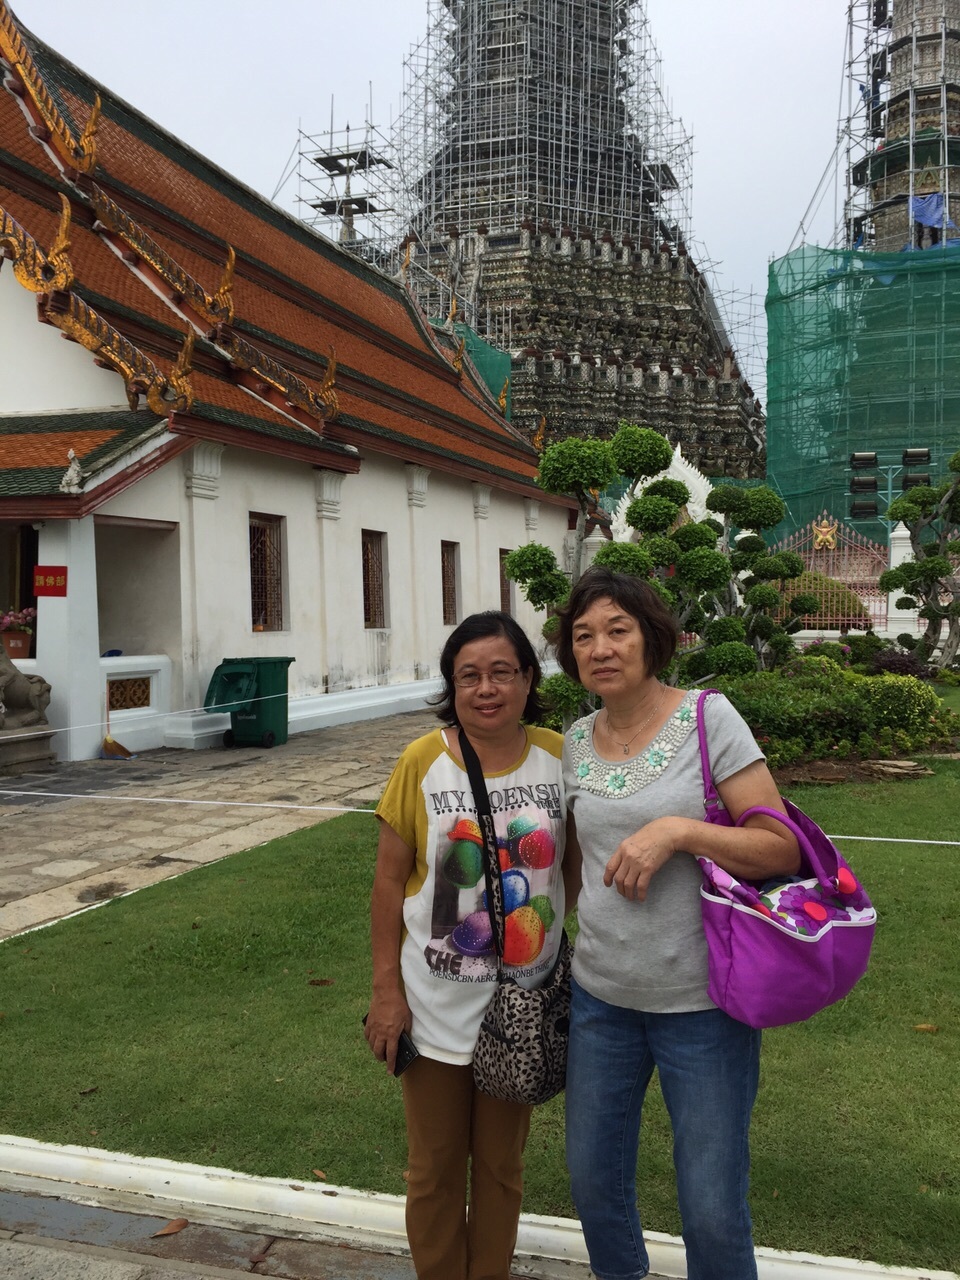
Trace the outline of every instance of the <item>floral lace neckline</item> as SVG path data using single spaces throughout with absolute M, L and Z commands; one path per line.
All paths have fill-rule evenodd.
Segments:
M 660 777 L 696 724 L 696 691 L 690 689 L 679 706 L 650 743 L 634 756 L 626 759 L 621 763 L 601 759 L 593 750 L 593 728 L 597 712 L 576 722 L 568 732 L 567 738 L 575 776 L 579 787 L 594 794 L 610 798 L 616 798 L 631 795 Z

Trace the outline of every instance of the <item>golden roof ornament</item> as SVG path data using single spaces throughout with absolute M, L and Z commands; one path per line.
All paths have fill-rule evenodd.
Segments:
M 61 249 L 59 265 L 54 269 L 34 238 L 0 206 L 0 262 L 4 258 L 11 259 L 15 277 L 22 286 L 32 292 L 40 295 L 59 289 L 68 289 L 73 279 L 72 270 L 66 256 L 65 247 Z M 54 243 L 55 249 L 60 238 L 59 231 Z
M 61 214 L 56 236 L 47 256 L 47 266 L 44 272 L 47 290 L 69 290 L 74 282 L 74 272 L 69 256 L 72 211 L 70 201 L 64 193 L 59 193 L 61 208 Z
M 534 447 L 539 454 L 543 452 L 546 428 L 547 422 L 546 415 L 541 415 L 537 430 L 532 441 Z
M 453 367 L 458 374 L 462 373 L 466 344 L 465 338 L 460 338 L 458 345 L 452 361 Z
M 318 394 L 324 406 L 324 419 L 332 422 L 339 414 L 339 401 L 335 388 L 337 364 L 335 348 L 331 347 L 326 370 Z
M 498 398 L 498 403 L 502 412 L 506 413 L 510 380 L 508 376 L 505 380 Z
M 212 307 L 222 314 L 222 319 L 227 323 L 232 323 L 235 315 L 233 296 L 233 285 L 236 261 L 236 254 L 232 245 L 228 245 L 227 256 L 220 284 L 217 290 L 211 299 Z
M 185 335 L 183 344 L 168 379 L 169 389 L 174 393 L 172 398 L 163 397 L 163 412 L 173 411 L 187 412 L 193 404 L 194 394 L 189 378 L 191 372 L 195 340 L 194 330 L 190 329 Z M 148 394 L 148 404 L 153 408 L 157 408 Z
M 86 124 L 75 149 L 75 166 L 81 173 L 89 174 L 94 171 L 97 161 L 97 147 L 96 136 L 99 125 L 102 107 L 101 98 L 97 92 Z

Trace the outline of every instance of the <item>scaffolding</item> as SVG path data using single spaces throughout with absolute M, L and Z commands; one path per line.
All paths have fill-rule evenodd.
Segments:
M 413 177 L 411 225 L 425 241 L 441 238 L 452 224 L 464 232 L 484 223 L 492 234 L 515 231 L 525 219 L 537 226 L 608 228 L 615 234 L 677 243 L 688 235 L 690 139 L 668 105 L 659 59 L 642 5 L 628 0 L 540 0 L 535 18 L 519 0 L 429 0 L 427 36 L 407 61 L 404 107 L 398 122 L 397 141 L 403 171 Z
M 948 240 L 960 216 L 960 0 L 852 0 L 848 5 L 846 68 L 846 118 L 841 123 L 845 177 L 844 215 L 837 242 L 845 247 L 895 251 L 910 247 L 925 248 Z
M 368 257 L 400 268 L 410 234 L 424 250 L 447 241 L 451 226 L 465 234 L 485 226 L 495 247 L 497 236 L 516 234 L 522 222 L 578 230 L 584 226 L 676 248 L 690 235 L 691 138 L 672 111 L 648 20 L 639 0 L 540 0 L 535 18 L 520 0 L 427 0 L 427 34 L 405 60 L 401 110 L 385 134 L 368 118 L 361 129 L 300 134 L 298 174 L 301 214 L 312 226 Z

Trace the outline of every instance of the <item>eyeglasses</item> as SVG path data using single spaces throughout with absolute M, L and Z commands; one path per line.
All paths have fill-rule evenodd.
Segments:
M 502 667 L 485 672 L 468 671 L 453 677 L 453 682 L 457 687 L 466 689 L 479 687 L 484 678 L 489 679 L 492 684 L 498 686 L 504 686 L 513 683 L 519 674 L 521 669 L 517 667 L 512 668 Z

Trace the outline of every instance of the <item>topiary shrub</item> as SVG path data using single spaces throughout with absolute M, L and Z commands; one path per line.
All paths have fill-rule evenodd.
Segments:
M 700 547 L 715 548 L 717 543 L 717 535 L 711 526 L 701 522 L 690 522 L 679 526 L 671 532 L 671 539 L 684 551 L 689 551 Z
M 669 478 L 666 478 L 652 482 L 643 489 L 644 496 L 656 496 L 663 497 L 674 503 L 680 508 L 690 501 L 690 492 L 688 488 L 683 482 Z
M 606 567 L 613 571 L 647 579 L 653 570 L 653 561 L 644 549 L 637 544 L 625 542 L 611 542 L 605 543 L 596 553 L 593 563 Z
M 560 732 L 588 709 L 591 697 L 580 683 L 573 680 L 564 673 L 558 672 L 543 679 L 539 686 L 539 694 L 545 708 L 545 712 L 540 722 L 546 727 Z
M 817 602 L 815 609 L 806 611 L 805 626 L 811 629 L 835 629 L 840 619 L 853 626 L 861 625 L 865 628 L 871 621 L 869 611 L 857 595 L 846 585 L 821 574 L 811 571 L 804 571 L 797 577 L 786 582 L 782 592 L 784 607 L 777 615 L 782 618 L 788 616 L 791 601 L 798 596 L 812 596 Z
M 711 672 L 724 675 L 744 674 L 756 671 L 757 662 L 755 653 L 749 645 L 735 641 L 729 641 L 710 648 L 704 652 Z
M 705 626 L 704 637 L 708 644 L 716 646 L 731 641 L 743 641 L 746 635 L 746 629 L 742 619 L 735 616 L 723 616 L 713 620 Z
M 676 520 L 679 513 L 679 506 L 665 497 L 653 496 L 643 496 L 633 500 L 629 505 L 625 514 L 626 523 L 632 528 L 647 534 L 664 534 Z

